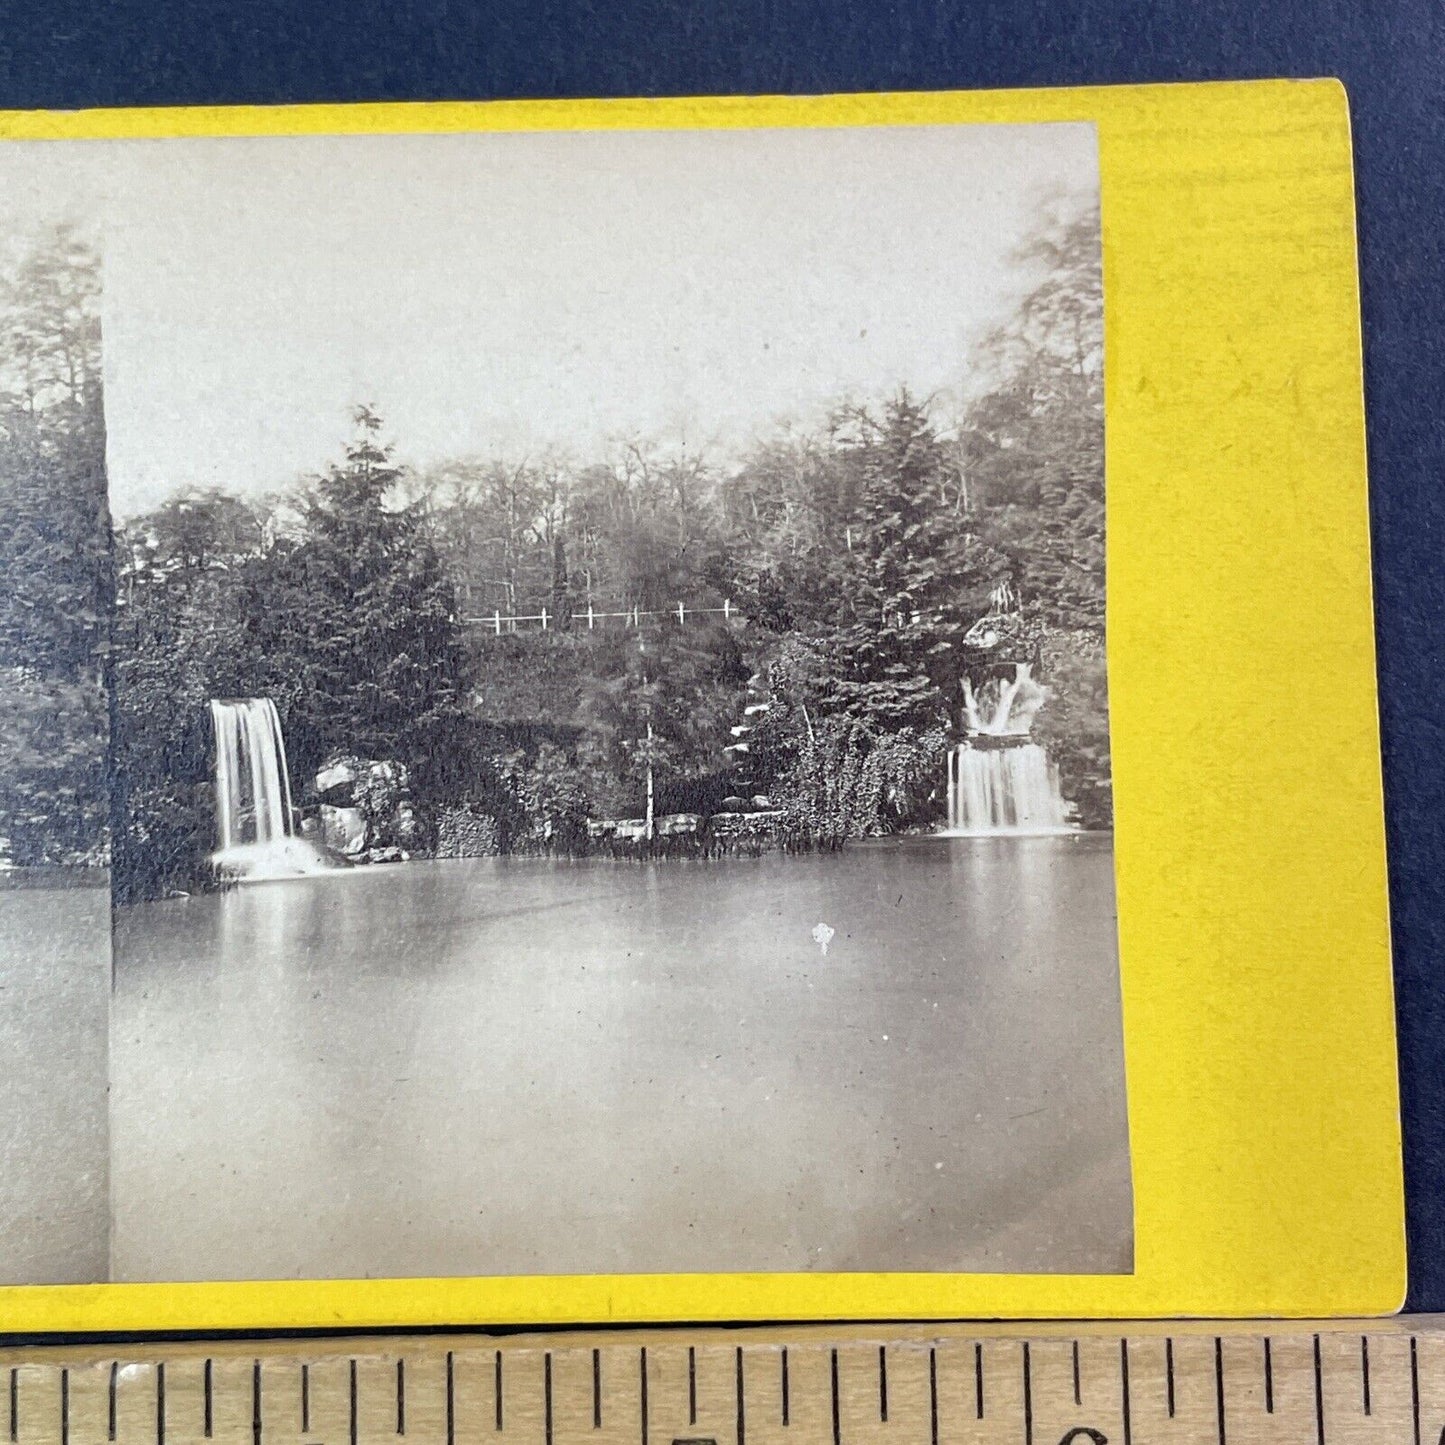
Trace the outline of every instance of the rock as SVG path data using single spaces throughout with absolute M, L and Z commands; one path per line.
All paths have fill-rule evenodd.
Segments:
M 346 857 L 359 858 L 365 850 L 368 828 L 362 809 L 354 807 L 339 807 L 323 804 L 320 809 L 321 836 L 325 846 Z
M 315 785 L 318 793 L 325 794 L 338 787 L 350 787 L 356 782 L 358 774 L 353 759 L 341 758 L 324 765 L 315 776 Z
M 754 795 L 751 800 L 754 807 L 761 809 L 770 809 L 772 805 L 770 798 L 765 795 Z

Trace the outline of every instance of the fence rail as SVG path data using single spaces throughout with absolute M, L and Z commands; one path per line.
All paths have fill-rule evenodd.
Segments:
M 625 628 L 639 629 L 657 620 L 663 623 L 674 622 L 680 625 L 720 616 L 725 622 L 742 622 L 747 619 L 728 599 L 719 607 L 696 607 L 680 602 L 674 607 L 658 610 L 629 609 L 621 611 L 597 611 L 592 606 L 572 611 L 570 618 L 570 626 L 578 630 L 585 624 L 587 631 L 619 623 Z M 490 615 L 464 616 L 465 624 L 499 635 L 521 631 L 545 631 L 558 629 L 559 615 L 544 608 L 538 614 L 508 615 L 496 610 Z

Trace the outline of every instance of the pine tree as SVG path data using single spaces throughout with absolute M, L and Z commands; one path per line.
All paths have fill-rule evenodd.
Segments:
M 416 514 L 388 504 L 401 473 L 381 436 L 382 422 L 372 407 L 359 407 L 355 413 L 357 431 L 343 458 L 319 480 L 300 547 L 282 559 L 283 587 L 271 606 L 280 605 L 277 642 L 292 644 L 292 713 L 313 746 L 421 762 L 459 712 L 463 667 L 455 593 Z
M 888 401 L 881 422 L 861 415 L 854 450 L 862 481 L 853 604 L 856 621 L 842 637 L 847 658 L 842 691 L 852 710 L 888 728 L 909 724 L 926 728 L 947 719 L 947 695 L 964 633 L 984 609 L 989 589 L 1006 574 L 1006 562 L 971 532 L 957 467 L 926 411 L 905 389 Z

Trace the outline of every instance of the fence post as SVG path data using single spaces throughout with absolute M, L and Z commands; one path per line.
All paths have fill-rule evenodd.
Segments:
M 593 630 L 594 624 L 594 615 L 593 604 L 589 601 L 587 610 L 588 618 L 588 626 L 589 630 Z
M 635 603 L 633 610 L 633 614 L 632 618 L 634 629 L 640 629 L 640 616 L 638 607 Z
M 547 631 L 548 625 L 548 614 L 545 605 L 541 608 L 541 629 L 543 632 Z
M 730 599 L 725 599 L 723 610 L 725 621 L 730 620 Z
M 494 611 L 494 625 L 495 635 L 501 636 L 501 621 L 499 608 Z
M 685 625 L 685 604 L 680 601 L 678 605 L 678 613 L 680 625 Z

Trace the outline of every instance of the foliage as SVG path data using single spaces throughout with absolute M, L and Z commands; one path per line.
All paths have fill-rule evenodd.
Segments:
M 1113 817 L 1106 669 L 1103 651 L 1094 638 L 1085 634 L 1055 641 L 1048 662 L 1048 700 L 1037 716 L 1032 733 L 1058 763 L 1064 795 L 1074 803 L 1078 823 L 1087 828 L 1111 828 Z
M 769 796 L 786 814 L 793 837 L 822 844 L 939 821 L 947 749 L 959 733 L 962 677 L 1030 660 L 1048 696 L 1036 722 L 1081 819 L 1097 826 L 1110 816 L 1105 668 L 1102 330 L 1097 213 L 1047 215 L 1018 263 L 1035 282 L 1018 309 L 970 358 L 966 400 L 955 414 L 902 388 L 877 401 L 841 403 L 815 426 L 780 421 L 731 458 L 690 438 L 617 437 L 588 456 L 497 450 L 408 471 L 384 442 L 376 413 L 359 408 L 355 440 L 327 474 L 269 500 L 190 490 L 126 528 L 116 637 L 117 823 L 127 888 L 173 886 L 167 863 L 137 862 L 141 843 L 161 860 L 184 857 L 183 840 L 206 836 L 207 698 L 268 694 L 279 706 L 297 779 L 338 750 L 401 763 L 409 769 L 425 846 L 517 850 L 585 848 L 587 817 L 641 815 L 650 794 L 657 812 L 715 810 L 726 796 Z M 16 372 L 16 396 L 47 394 L 65 367 L 39 346 Z M 728 602 L 730 622 L 711 627 L 694 613 Z
M 107 716 L 103 692 L 113 580 L 106 489 L 99 344 L 99 267 L 95 255 L 73 230 L 59 227 L 37 242 L 11 275 L 0 277 L 0 578 L 0 665 L 6 680 L 0 691 L 0 838 L 0 856 L 17 863 L 104 863 L 107 850 L 105 767 Z

